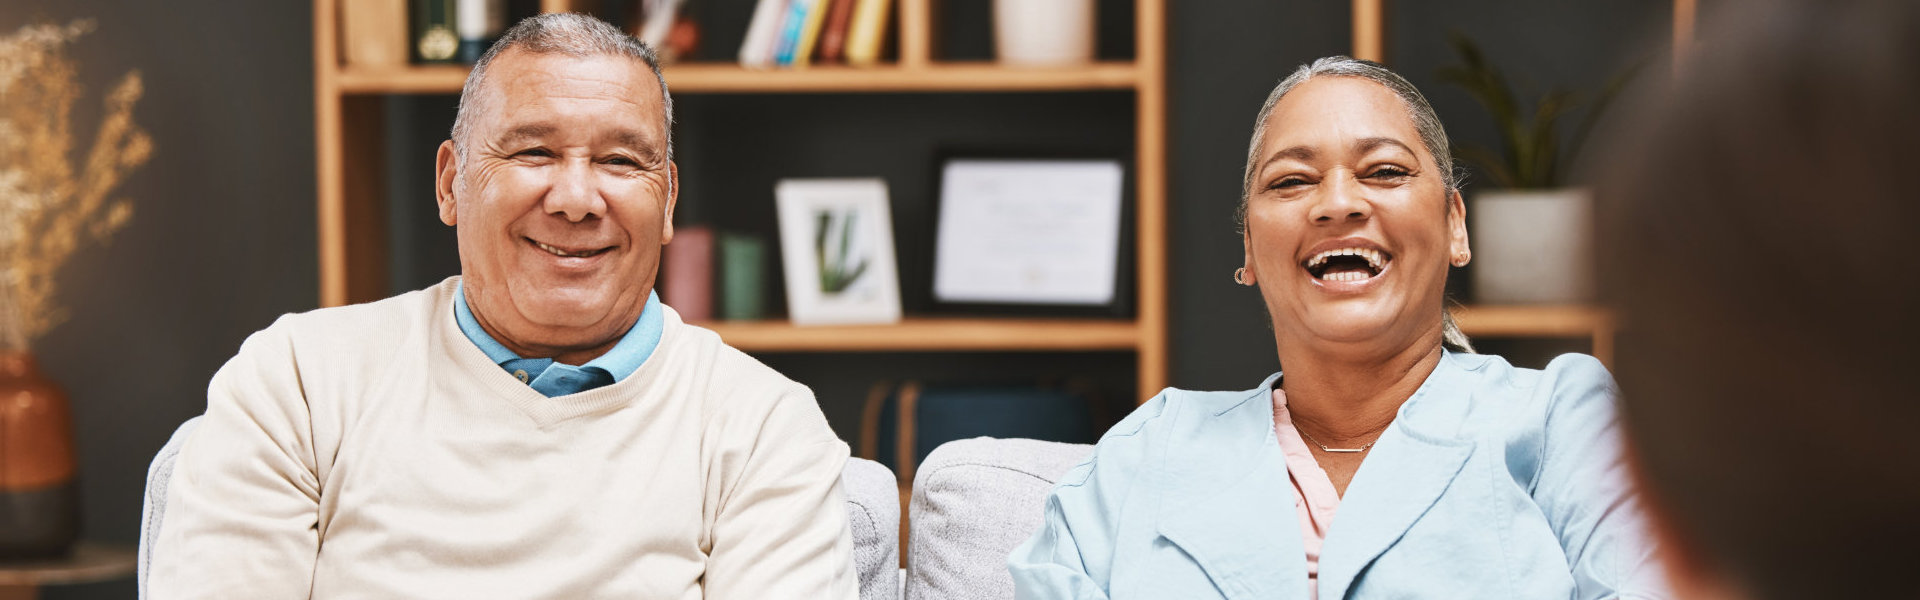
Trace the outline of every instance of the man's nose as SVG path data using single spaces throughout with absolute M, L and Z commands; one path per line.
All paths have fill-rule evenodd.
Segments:
M 1310 219 L 1315 225 L 1332 224 L 1350 221 L 1363 221 L 1371 216 L 1371 204 L 1364 195 L 1364 188 L 1351 173 L 1344 172 L 1328 178 L 1323 183 L 1321 193 L 1316 195 L 1316 201 L 1310 213 Z
M 606 211 L 606 204 L 600 193 L 591 160 L 567 160 L 555 172 L 555 179 L 544 199 L 544 209 L 550 214 L 561 215 L 571 222 L 580 222 L 592 217 L 604 215 Z

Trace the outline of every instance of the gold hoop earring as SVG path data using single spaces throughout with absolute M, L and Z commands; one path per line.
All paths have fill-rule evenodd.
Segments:
M 1244 286 L 1251 285 L 1251 283 L 1245 280 L 1246 269 L 1243 267 L 1236 269 L 1233 275 L 1234 282 Z

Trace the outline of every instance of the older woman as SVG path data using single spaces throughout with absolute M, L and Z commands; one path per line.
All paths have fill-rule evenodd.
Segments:
M 1404 79 L 1375 63 L 1337 56 L 1302 67 L 1278 85 L 1260 112 L 1250 148 L 1241 207 L 1245 263 L 1233 276 L 1242 285 L 1257 286 L 1271 318 L 1279 362 L 1285 368 L 1246 392 L 1164 391 L 1107 433 L 1090 459 L 1064 476 L 1047 501 L 1044 527 L 1013 553 L 1009 565 L 1021 598 L 1601 598 L 1658 596 L 1660 580 L 1625 473 L 1615 423 L 1615 390 L 1607 371 L 1591 356 L 1565 355 L 1541 371 L 1517 368 L 1496 357 L 1474 355 L 1444 314 L 1444 288 L 1449 269 L 1470 260 L 1464 213 L 1444 132 L 1427 101 Z

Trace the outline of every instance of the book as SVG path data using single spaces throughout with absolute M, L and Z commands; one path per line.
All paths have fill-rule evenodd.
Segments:
M 476 63 L 505 28 L 505 0 L 458 0 L 454 7 L 455 32 L 460 40 L 456 58 L 458 62 L 469 64 Z
M 344 0 L 341 5 L 342 49 L 346 64 L 358 67 L 400 67 L 408 62 L 410 37 L 407 27 L 407 4 L 381 0 Z
M 644 18 L 640 26 L 637 37 L 649 47 L 658 50 L 663 49 L 683 3 L 683 0 L 644 0 Z
M 772 67 L 773 49 L 788 0 L 758 0 L 738 56 L 739 63 L 747 67 Z
M 412 0 L 413 9 L 412 28 L 412 44 L 415 62 L 426 63 L 449 63 L 457 57 L 460 41 L 455 31 L 454 15 L 455 9 L 454 0 Z
M 807 19 L 802 27 L 800 40 L 796 48 L 792 65 L 803 67 L 809 65 L 818 40 L 827 11 L 829 0 L 807 0 L 809 5 Z
M 831 4 L 828 8 L 819 43 L 818 62 L 822 64 L 840 64 L 845 62 L 845 45 L 848 31 L 854 11 L 855 0 L 830 0 Z
M 806 24 L 808 10 L 813 0 L 789 0 L 782 22 L 776 46 L 774 63 L 779 66 L 790 66 L 794 64 L 794 53 L 798 46 Z
M 893 0 L 856 0 L 857 4 L 849 29 L 845 52 L 847 61 L 851 65 L 865 67 L 875 65 L 879 59 L 887 29 L 889 11 Z
M 672 242 L 666 245 L 662 254 L 662 268 L 664 280 L 659 284 L 661 301 L 676 310 L 685 321 L 691 322 L 711 320 L 713 315 L 714 231 L 704 226 L 677 227 Z

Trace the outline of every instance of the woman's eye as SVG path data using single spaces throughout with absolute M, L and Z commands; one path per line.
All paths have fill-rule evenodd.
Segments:
M 1370 175 L 1370 177 L 1379 178 L 1395 179 L 1410 176 L 1411 172 L 1398 167 L 1389 166 L 1376 169 Z
M 1288 177 L 1272 184 L 1269 189 L 1284 189 L 1305 185 L 1309 182 L 1301 178 L 1295 177 Z

